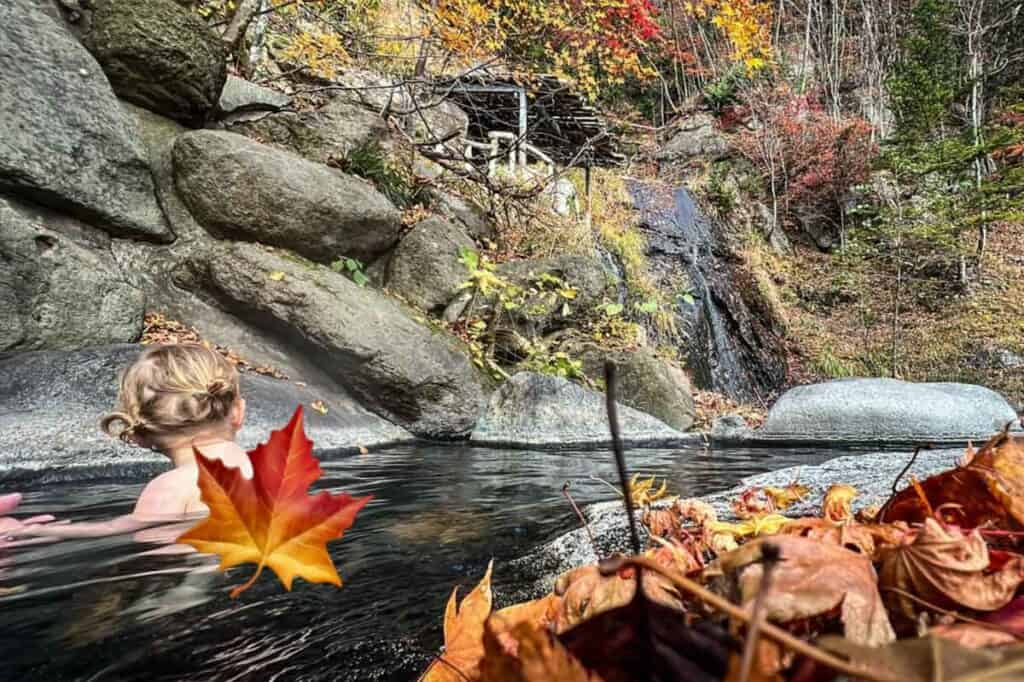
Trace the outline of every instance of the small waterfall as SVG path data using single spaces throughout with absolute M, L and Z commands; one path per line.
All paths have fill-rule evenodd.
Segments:
M 609 251 L 598 242 L 596 250 L 601 261 L 602 267 L 610 279 L 614 279 L 616 291 L 616 303 L 621 304 L 625 303 L 628 291 L 626 284 L 624 271 L 618 256 Z
M 730 258 L 718 226 L 702 212 L 686 188 L 678 188 L 671 192 L 650 184 L 634 182 L 630 187 L 648 242 L 648 259 L 660 285 L 668 290 L 679 290 L 682 279 L 688 281 L 692 303 L 680 298 L 677 309 L 677 323 L 685 339 L 680 350 L 699 387 L 713 389 L 740 401 L 759 402 L 784 382 L 785 366 L 778 337 L 752 310 L 739 289 L 738 273 Z

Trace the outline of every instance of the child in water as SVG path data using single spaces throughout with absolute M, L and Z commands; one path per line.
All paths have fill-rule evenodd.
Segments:
M 149 482 L 139 497 L 132 513 L 106 522 L 48 523 L 49 517 L 28 519 L 22 523 L 10 518 L 0 519 L 0 540 L 21 536 L 64 538 L 73 537 L 96 537 L 137 531 L 155 523 L 181 520 L 185 515 L 208 510 L 199 497 L 198 470 L 193 447 L 208 458 L 220 460 L 227 466 L 241 469 L 244 476 L 252 478 L 252 466 L 247 454 L 234 440 L 245 417 L 245 402 L 241 397 L 237 370 L 223 356 L 197 343 L 149 347 L 125 372 L 121 379 L 118 410 L 102 418 L 101 428 L 110 436 L 161 452 L 170 460 L 174 468 Z

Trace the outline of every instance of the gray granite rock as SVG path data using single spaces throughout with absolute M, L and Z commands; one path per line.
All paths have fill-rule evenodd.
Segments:
M 179 194 L 198 222 L 219 238 L 253 241 L 290 249 L 315 261 L 329 263 L 345 255 L 368 262 L 396 244 L 401 227 L 399 211 L 369 183 L 230 132 L 204 130 L 189 132 L 177 138 L 173 150 L 175 182 Z
M 0 350 L 72 349 L 88 345 L 135 341 L 141 333 L 145 306 L 145 295 L 126 280 L 111 253 L 109 235 L 72 219 L 0 196 Z
M 611 442 L 604 395 L 558 377 L 520 371 L 507 381 L 492 395 L 488 406 L 473 432 L 471 442 L 499 446 L 568 448 L 573 447 L 604 447 Z M 693 437 L 675 430 L 653 417 L 620 404 L 619 411 L 623 442 L 631 446 L 669 445 L 692 441 Z
M 468 273 L 460 259 L 460 249 L 475 249 L 475 244 L 461 228 L 435 215 L 418 223 L 401 241 L 390 258 L 386 283 L 388 289 L 423 310 L 432 311 L 442 308 L 452 299 L 461 284 L 468 279 Z
M 193 125 L 202 125 L 211 117 L 221 95 L 227 74 L 225 50 L 220 39 L 198 15 L 169 0 L 92 0 L 89 24 L 82 41 L 102 67 L 119 97 L 171 118 Z
M 3 0 L 0 9 L 0 190 L 73 215 L 111 234 L 161 241 L 173 239 L 156 199 L 147 160 L 130 119 L 125 116 L 100 66 L 39 0 Z
M 707 113 L 700 112 L 683 119 L 678 125 L 677 130 L 669 140 L 656 154 L 657 160 L 678 163 L 686 163 L 694 160 L 713 161 L 729 156 L 730 148 L 728 142 L 717 126 L 714 117 Z
M 234 123 L 228 121 L 229 129 L 253 139 L 294 153 L 316 163 L 344 166 L 352 162 L 352 155 L 358 152 L 369 153 L 386 153 L 391 146 L 390 133 L 387 121 L 374 111 L 343 99 L 334 99 L 318 110 L 301 112 L 284 111 Z
M 755 432 L 754 438 L 765 441 L 876 442 L 953 442 L 987 438 L 1017 418 L 1015 411 L 1001 395 L 982 386 L 952 383 L 914 383 L 882 378 L 863 378 L 839 380 L 789 389 L 772 407 L 764 426 Z
M 713 442 L 718 443 L 740 443 L 748 441 L 752 438 L 753 431 L 742 416 L 737 414 L 729 414 L 716 419 L 712 425 L 710 437 Z
M 119 374 L 142 351 L 138 345 L 113 345 L 68 352 L 33 352 L 0 354 L 0 481 L 23 483 L 137 475 L 166 468 L 167 460 L 158 453 L 119 442 L 104 435 L 97 426 L 100 418 L 115 407 Z M 265 440 L 271 430 L 284 426 L 298 405 L 305 405 L 306 430 L 318 451 L 369 447 L 413 439 L 409 433 L 348 401 L 337 399 L 324 400 L 328 410 L 325 415 L 308 407 L 312 401 L 323 397 L 292 382 L 249 373 L 242 374 L 242 393 L 247 402 L 246 422 L 238 441 L 248 449 Z
M 480 378 L 466 354 L 457 345 L 453 337 L 416 322 L 400 304 L 369 287 L 361 287 L 327 267 L 289 257 L 257 245 L 240 243 L 207 244 L 173 270 L 173 284 L 274 337 L 291 353 L 311 359 L 338 385 L 343 387 L 366 408 L 425 438 L 454 439 L 467 436 L 476 422 L 484 400 Z
M 218 102 L 218 111 L 221 116 L 225 116 L 247 112 L 275 112 L 291 104 L 291 98 L 287 95 L 278 91 L 258 85 L 239 77 L 228 74 Z

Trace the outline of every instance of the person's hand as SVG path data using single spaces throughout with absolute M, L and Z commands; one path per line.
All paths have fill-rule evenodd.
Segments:
M 29 535 L 32 527 L 55 521 L 53 515 L 39 515 L 21 520 L 2 515 L 12 513 L 22 501 L 22 496 L 19 492 L 4 495 L 0 495 L 0 549 L 4 548 L 53 541 L 49 538 L 36 538 L 24 540 L 17 540 L 19 536 Z

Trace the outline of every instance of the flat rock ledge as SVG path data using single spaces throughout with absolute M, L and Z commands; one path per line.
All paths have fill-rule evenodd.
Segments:
M 496 447 L 517 447 L 555 449 L 572 449 L 606 447 L 612 444 L 605 406 L 605 396 L 562 378 L 528 372 L 519 372 L 501 386 L 492 396 L 471 437 L 471 443 Z M 690 434 L 679 432 L 652 416 L 620 404 L 618 408 L 623 442 L 628 447 L 669 447 L 693 443 L 701 438 L 700 434 Z
M 981 386 L 955 383 L 915 383 L 883 378 L 854 378 L 797 387 L 789 390 L 772 406 L 764 426 L 750 434 L 752 442 L 791 443 L 958 443 L 970 440 L 984 440 L 1018 419 L 1016 412 L 1000 394 Z
M 104 435 L 97 426 L 101 417 L 115 406 L 119 374 L 142 349 L 135 344 L 100 347 L 71 352 L 43 351 L 0 355 L 0 483 L 4 486 L 111 478 L 135 478 L 168 469 L 168 460 L 158 453 L 119 442 Z M 270 431 L 284 426 L 300 403 L 305 407 L 306 430 L 318 453 L 337 453 L 416 440 L 407 431 L 337 396 L 323 400 L 329 410 L 324 415 L 309 406 L 320 397 L 309 389 L 291 382 L 245 372 L 242 376 L 242 391 L 247 403 L 246 423 L 239 435 L 239 443 L 248 450 L 267 440 Z
M 912 452 L 872 452 L 838 457 L 820 464 L 794 466 L 745 478 L 734 488 L 702 497 L 715 508 L 721 521 L 734 519 L 729 502 L 751 486 L 784 486 L 796 481 L 809 487 L 811 491 L 807 497 L 786 511 L 787 516 L 819 515 L 825 494 L 833 483 L 845 483 L 854 486 L 860 492 L 853 502 L 854 510 L 884 503 L 890 495 L 893 482 L 910 459 Z M 503 601 L 509 599 L 515 602 L 536 598 L 550 591 L 558 575 L 573 568 L 593 563 L 596 559 L 585 531 L 579 528 L 556 538 L 509 564 L 508 572 L 522 577 L 522 585 L 515 594 L 503 595 Z M 618 552 L 629 553 L 629 531 L 621 501 L 592 504 L 583 510 L 599 551 L 605 556 Z M 912 467 L 901 477 L 900 488 L 905 487 L 911 475 L 922 479 L 954 467 L 963 450 L 959 449 L 921 451 Z

